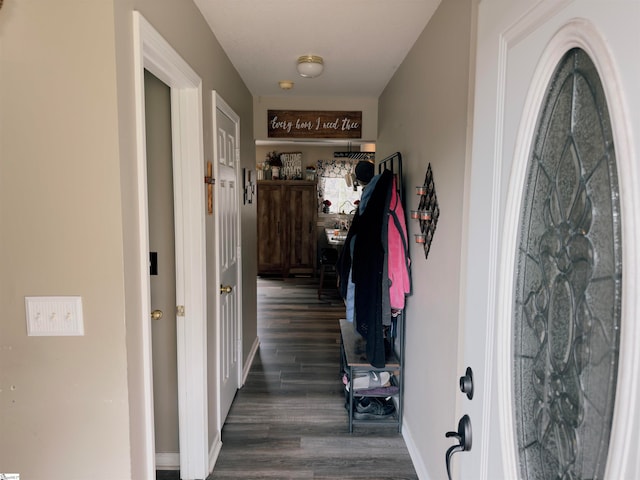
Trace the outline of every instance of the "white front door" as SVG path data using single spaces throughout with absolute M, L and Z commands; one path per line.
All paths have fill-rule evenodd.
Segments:
M 460 375 L 468 366 L 473 369 L 474 398 L 460 397 L 458 413 L 470 416 L 472 449 L 452 456 L 453 470 L 463 479 L 578 478 L 595 471 L 597 478 L 623 479 L 640 478 L 634 433 L 640 425 L 638 404 L 640 363 L 636 354 L 639 337 L 637 292 L 639 267 L 638 245 L 640 200 L 637 192 L 640 185 L 637 154 L 640 135 L 640 64 L 638 60 L 640 13 L 640 1 L 576 1 L 484 0 L 479 3 L 472 165 L 470 171 L 469 221 L 464 312 L 464 345 Z M 593 72 L 575 69 L 576 87 L 563 90 L 555 70 L 572 48 L 580 48 L 593 63 L 602 84 L 602 96 L 597 90 L 577 92 Z M 571 100 L 573 94 L 605 98 L 608 112 L 596 107 L 590 117 Z M 602 133 L 583 138 L 561 131 L 561 124 Z M 600 163 L 585 157 L 602 150 Z M 552 92 L 561 92 L 552 103 L 545 103 Z M 549 139 L 548 145 L 535 143 L 542 137 Z
M 217 310 L 218 350 L 219 421 L 218 426 L 222 428 L 232 402 L 241 382 L 241 353 L 240 302 L 241 294 L 239 290 L 240 242 L 239 209 L 240 192 L 238 179 L 239 153 L 239 118 L 215 91 L 213 97 L 213 109 L 215 113 L 214 132 L 215 213 L 217 266 L 217 285 L 219 289 L 219 298 Z

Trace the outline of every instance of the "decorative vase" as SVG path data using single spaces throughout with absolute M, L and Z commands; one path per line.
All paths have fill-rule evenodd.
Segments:
M 326 214 L 330 213 L 330 207 L 328 205 L 324 205 L 322 209 L 323 213 L 327 213 Z
M 272 179 L 275 180 L 279 179 L 280 167 L 276 166 L 272 166 L 271 169 L 272 175 Z
M 315 181 L 316 179 L 316 171 L 311 169 L 306 169 L 306 174 L 305 176 L 307 181 Z

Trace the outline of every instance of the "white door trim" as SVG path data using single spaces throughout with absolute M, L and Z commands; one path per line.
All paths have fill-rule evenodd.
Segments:
M 176 238 L 176 302 L 185 307 L 185 315 L 177 318 L 177 338 L 180 451 L 181 479 L 206 478 L 209 472 L 208 453 L 208 439 L 206 357 L 206 284 L 204 202 L 203 180 L 204 176 L 204 160 L 202 136 L 202 87 L 200 78 L 138 11 L 133 11 L 135 79 L 138 208 L 139 240 L 139 269 L 140 291 L 147 295 L 140 303 L 140 318 L 145 323 L 142 332 L 142 345 L 145 407 L 144 418 L 146 438 L 145 453 L 146 469 L 151 476 L 155 469 L 154 423 L 148 264 L 148 212 L 146 166 L 146 148 L 144 116 L 144 69 L 148 70 L 171 88 L 171 101 L 174 184 L 174 199 Z
M 235 128 L 236 148 L 234 153 L 235 161 L 236 184 L 240 187 L 238 191 L 245 187 L 240 180 L 240 118 L 216 91 L 212 91 L 213 144 L 214 160 L 217 170 L 217 161 L 218 143 L 216 113 L 218 109 L 233 121 Z M 237 256 L 236 266 L 237 270 L 237 323 L 238 332 L 237 345 L 237 356 L 238 367 L 237 388 L 242 386 L 244 378 L 243 374 L 242 325 L 242 267 L 241 234 L 242 230 L 240 220 L 237 221 L 237 236 L 238 242 L 236 246 Z M 221 375 L 219 372 L 217 376 L 216 400 L 217 404 L 218 428 L 222 429 L 223 423 L 221 409 Z M 219 318 L 217 318 L 216 327 L 217 366 L 222 365 L 222 347 L 220 343 L 222 335 L 221 335 Z M 216 267 L 216 285 L 220 285 L 220 274 L 219 267 Z M 216 228 L 216 251 L 218 251 L 219 241 L 219 230 Z M 220 204 L 217 200 L 216 207 Z M 235 200 L 239 203 L 239 197 Z

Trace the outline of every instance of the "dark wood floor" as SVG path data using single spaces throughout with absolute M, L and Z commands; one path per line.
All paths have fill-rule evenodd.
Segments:
M 320 301 L 317 297 L 317 279 L 307 278 L 269 279 L 259 278 L 258 283 L 258 332 L 261 344 L 244 387 L 237 394 L 222 432 L 223 446 L 210 479 L 418 479 L 403 439 L 394 426 L 355 425 L 353 434 L 348 433 L 348 422 L 339 369 L 339 319 L 344 317 L 344 305 L 334 289 L 326 288 Z

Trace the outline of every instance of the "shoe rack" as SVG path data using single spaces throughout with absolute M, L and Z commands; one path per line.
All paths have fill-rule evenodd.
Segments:
M 402 313 L 398 317 L 394 317 L 391 329 L 392 335 L 388 338 L 389 344 L 385 366 L 381 368 L 377 368 L 368 363 L 365 352 L 366 341 L 356 330 L 354 324 L 344 319 L 340 320 L 341 338 L 341 375 L 346 374 L 350 387 L 344 386 L 349 432 L 353 433 L 354 425 L 395 425 L 398 432 L 401 432 L 403 408 L 403 389 L 404 371 L 403 367 L 404 351 L 404 331 Z M 359 419 L 356 410 L 356 400 L 365 397 L 383 399 L 391 397 L 395 406 L 395 411 L 391 414 L 373 418 Z M 390 372 L 389 385 L 383 387 L 351 388 L 355 383 L 356 378 L 369 374 L 369 372 Z

